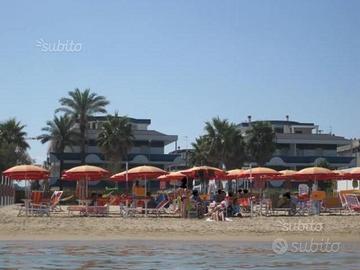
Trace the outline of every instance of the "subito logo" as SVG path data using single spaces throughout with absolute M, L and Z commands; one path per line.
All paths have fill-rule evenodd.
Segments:
M 280 239 L 275 239 L 272 244 L 272 250 L 277 254 L 281 255 L 287 252 L 288 250 L 288 244 L 286 240 L 279 238 Z

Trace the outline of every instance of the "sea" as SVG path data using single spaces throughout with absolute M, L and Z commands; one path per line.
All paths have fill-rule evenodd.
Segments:
M 333 242 L 325 243 L 326 239 L 322 242 L 287 242 L 283 239 L 276 239 L 276 241 L 267 242 L 219 241 L 164 241 L 150 240 L 76 241 L 0 241 L 0 269 L 143 269 L 292 269 L 349 269 L 360 270 L 360 243 L 343 243 Z

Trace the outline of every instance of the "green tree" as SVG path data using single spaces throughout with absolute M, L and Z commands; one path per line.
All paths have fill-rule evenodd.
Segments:
M 62 116 L 54 116 L 54 120 L 46 122 L 46 127 L 42 128 L 45 133 L 37 137 L 43 144 L 49 142 L 50 142 L 50 150 L 60 154 L 59 179 L 60 190 L 63 190 L 61 179 L 61 175 L 64 165 L 64 160 L 62 154 L 64 153 L 66 146 L 71 148 L 77 144 L 79 140 L 79 135 L 77 131 L 76 133 L 75 126 L 75 122 L 73 118 L 67 115 Z
M 100 96 L 95 93 L 91 93 L 89 89 L 82 91 L 77 88 L 75 90 L 68 93 L 70 97 L 64 97 L 60 99 L 61 107 L 56 110 L 56 113 L 60 111 L 65 113 L 65 115 L 71 116 L 77 122 L 79 126 L 81 163 L 84 164 L 85 162 L 85 150 L 87 142 L 86 136 L 88 127 L 88 118 L 93 115 L 97 113 L 107 113 L 105 108 L 109 103 L 104 96 Z
M 201 136 L 198 138 L 196 138 L 194 143 L 192 143 L 193 151 L 189 152 L 189 161 L 190 165 L 195 166 L 200 166 L 205 165 L 216 166 L 216 164 L 213 164 L 209 159 L 210 145 L 208 141 L 206 136 Z
M 105 156 L 106 160 L 109 161 L 110 169 L 115 172 L 121 169 L 121 163 L 123 158 L 127 158 L 128 153 L 133 144 L 134 138 L 130 121 L 127 117 L 119 117 L 117 112 L 114 116 L 109 115 L 106 120 L 102 125 L 101 130 L 99 134 L 97 139 L 97 143 L 99 147 Z
M 14 118 L 13 118 L 1 123 L 0 124 L 0 170 L 2 171 L 10 167 L 14 166 L 18 164 L 28 164 L 33 163 L 31 159 L 26 150 L 30 147 L 26 140 L 27 133 L 24 131 L 25 125 L 23 125 Z
M 17 122 L 15 118 L 12 118 L 4 122 L 0 123 L 0 142 L 6 144 L 11 144 L 16 145 L 19 149 L 20 150 L 25 151 L 30 147 L 26 140 L 27 133 L 24 131 L 25 125 L 22 125 L 21 122 Z
M 231 169 L 241 167 L 245 158 L 245 147 L 243 138 L 240 132 L 234 123 L 230 123 L 227 119 L 223 120 L 217 117 L 218 118 L 213 118 L 211 122 L 205 122 L 205 134 L 196 140 L 197 141 L 193 144 L 194 150 L 193 159 L 199 163 L 203 163 L 221 168 L 225 165 L 226 169 Z
M 275 134 L 270 124 L 266 122 L 256 122 L 251 124 L 251 128 L 246 132 L 246 145 L 248 157 L 250 162 L 256 162 L 260 166 L 262 166 L 271 159 L 272 155 L 275 150 L 275 145 L 274 141 L 275 137 Z

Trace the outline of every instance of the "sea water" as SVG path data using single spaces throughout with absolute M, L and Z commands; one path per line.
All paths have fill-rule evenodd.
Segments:
M 341 243 L 341 248 L 335 252 L 293 252 L 289 251 L 282 254 L 275 253 L 273 242 L 211 241 L 158 241 L 148 240 L 144 241 L 136 240 L 116 240 L 112 241 L 0 241 L 0 269 L 293 269 L 360 269 L 360 245 L 356 243 Z

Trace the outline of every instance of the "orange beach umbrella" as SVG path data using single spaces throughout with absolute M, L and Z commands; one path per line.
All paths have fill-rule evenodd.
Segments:
M 139 166 L 128 170 L 129 171 L 124 171 L 120 173 L 114 175 L 110 177 L 110 179 L 119 181 L 123 181 L 126 180 L 126 175 L 128 175 L 128 180 L 131 180 L 145 178 L 156 178 L 167 173 L 166 171 L 154 166 Z
M 338 174 L 326 168 L 318 167 L 308 167 L 310 168 L 306 168 L 299 171 L 294 174 L 294 178 L 301 180 L 327 180 L 336 179 L 338 176 Z
M 74 180 L 78 181 L 77 183 L 79 190 L 80 195 L 79 193 L 81 199 L 84 199 L 88 197 L 88 181 L 92 181 L 101 180 L 107 178 L 110 174 L 108 171 L 102 168 L 96 166 L 86 165 L 83 165 L 75 167 L 65 171 L 62 177 L 62 179 L 67 180 Z
M 47 179 L 49 176 L 49 171 L 39 166 L 33 165 L 20 165 L 9 168 L 2 173 L 2 174 L 13 180 L 36 180 Z
M 156 178 L 159 180 L 163 180 L 167 181 L 178 180 L 182 179 L 186 177 L 186 175 L 180 172 L 170 172 L 169 174 L 165 174 L 158 177 Z
M 264 167 L 255 167 L 257 168 L 253 168 L 245 170 L 243 176 L 245 178 L 251 178 L 257 180 L 265 179 L 266 178 L 270 178 L 281 174 L 277 171 L 273 169 Z
M 83 165 L 75 167 L 65 171 L 62 177 L 65 180 L 87 180 L 89 181 L 94 180 L 100 180 L 106 178 L 110 175 L 109 171 L 106 170 L 100 167 L 88 165 Z
M 360 167 L 355 167 L 351 169 L 350 173 L 346 174 L 348 176 L 352 179 L 360 179 Z
M 197 166 L 199 167 L 195 167 L 188 169 L 180 171 L 183 174 L 190 177 L 200 177 L 202 176 L 210 179 L 211 178 L 218 178 L 225 177 L 226 175 L 225 171 L 222 170 L 218 168 L 209 166 Z
M 280 174 L 273 177 L 274 180 L 286 180 L 294 178 L 294 174 L 297 172 L 294 170 L 290 170 L 286 169 L 288 170 L 283 170 L 279 171 Z
M 242 178 L 242 177 L 244 174 L 245 170 L 241 169 L 235 169 L 227 171 L 226 178 L 229 179 L 235 179 Z

